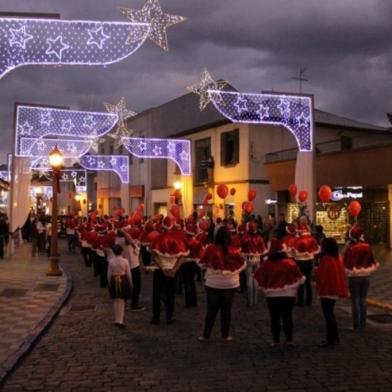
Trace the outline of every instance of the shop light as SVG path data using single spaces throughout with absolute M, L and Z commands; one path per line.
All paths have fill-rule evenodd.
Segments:
M 274 199 L 266 199 L 265 202 L 267 205 L 273 205 L 278 203 L 278 201 Z

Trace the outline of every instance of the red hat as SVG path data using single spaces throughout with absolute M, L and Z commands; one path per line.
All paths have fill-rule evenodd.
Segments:
M 235 233 L 236 231 L 236 229 L 233 223 L 228 223 L 227 226 L 228 230 L 232 233 Z
M 349 237 L 357 241 L 362 237 L 364 233 L 362 228 L 359 226 L 357 225 L 352 227 L 349 233 Z
M 253 221 L 248 224 L 248 228 L 250 232 L 256 232 L 257 230 L 257 226 L 258 226 L 256 222 Z
M 272 238 L 269 242 L 268 244 L 269 254 L 272 254 L 285 251 L 284 242 L 283 244 L 282 240 L 276 238 Z
M 297 232 L 301 234 L 305 234 L 309 232 L 308 226 L 305 224 L 299 224 L 297 230 Z
M 207 232 L 208 231 L 210 227 L 210 223 L 209 219 L 201 219 L 199 223 L 199 227 L 203 232 Z
M 289 234 L 294 235 L 296 233 L 296 229 L 294 224 L 290 224 L 286 226 L 286 232 Z
M 245 225 L 243 224 L 239 224 L 241 225 L 238 225 L 237 231 L 240 235 L 241 234 L 245 233 L 246 229 L 245 230 Z
M 138 240 L 141 234 L 141 230 L 137 227 L 133 226 L 135 227 L 131 227 L 128 231 L 133 240 Z

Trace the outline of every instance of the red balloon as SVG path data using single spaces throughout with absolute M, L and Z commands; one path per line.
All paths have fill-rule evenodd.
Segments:
M 173 204 L 170 209 L 171 214 L 176 218 L 179 218 L 180 216 L 180 209 L 178 205 L 177 204 Z
M 248 196 L 248 200 L 249 202 L 253 201 L 256 197 L 257 194 L 255 190 L 251 189 L 250 191 L 249 189 Z
M 322 203 L 326 203 L 330 201 L 332 195 L 332 191 L 330 187 L 326 185 L 324 185 L 320 187 L 318 194 L 319 198 Z
M 304 191 L 300 191 L 299 194 L 299 198 L 300 202 L 304 203 L 307 200 L 308 196 L 308 192 L 303 190 Z
M 139 206 L 141 210 L 144 210 L 145 206 L 144 203 L 141 203 Z
M 207 195 L 205 197 L 206 200 L 208 201 L 212 199 L 213 197 L 214 196 L 210 193 L 207 193 Z
M 244 202 L 242 206 L 243 209 L 245 213 L 250 214 L 252 213 L 254 209 L 254 205 L 251 202 L 247 201 L 249 202 Z
M 222 184 L 217 187 L 217 193 L 220 198 L 225 199 L 227 196 L 229 192 L 227 185 L 223 184 Z
M 230 191 L 230 193 L 233 197 L 236 193 L 236 188 L 231 188 Z
M 115 215 L 118 217 L 122 216 L 123 212 L 121 209 L 117 209 Z
M 361 205 L 358 201 L 354 200 L 355 201 L 351 201 L 348 207 L 348 213 L 353 217 L 357 217 L 360 213 L 362 208 Z
M 297 186 L 294 184 L 290 184 L 288 188 L 288 190 L 290 194 L 290 196 L 294 199 L 297 193 Z

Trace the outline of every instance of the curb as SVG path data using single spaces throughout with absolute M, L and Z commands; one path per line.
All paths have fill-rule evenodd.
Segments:
M 44 317 L 26 337 L 17 350 L 9 357 L 6 360 L 0 367 L 0 390 L 6 378 L 21 360 L 33 347 L 38 341 L 42 334 L 44 334 L 50 326 L 62 308 L 69 298 L 73 288 L 73 283 L 72 276 L 68 269 L 60 262 L 60 266 L 66 276 L 66 287 L 63 294 L 57 303 L 52 306 L 52 307 Z
M 384 310 L 384 311 L 392 313 L 392 305 L 373 299 L 370 298 L 366 300 L 367 304 L 374 307 Z

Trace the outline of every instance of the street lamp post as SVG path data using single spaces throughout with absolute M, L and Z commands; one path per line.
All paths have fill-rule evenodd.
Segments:
M 60 193 L 60 172 L 63 165 L 63 155 L 60 150 L 56 147 L 49 153 L 49 162 L 52 168 L 53 174 L 52 185 L 53 189 L 52 204 L 51 231 L 50 256 L 50 261 L 49 268 L 46 274 L 48 276 L 59 276 L 63 274 L 58 264 L 58 257 L 57 240 L 58 232 L 57 213 L 57 209 L 58 193 Z

